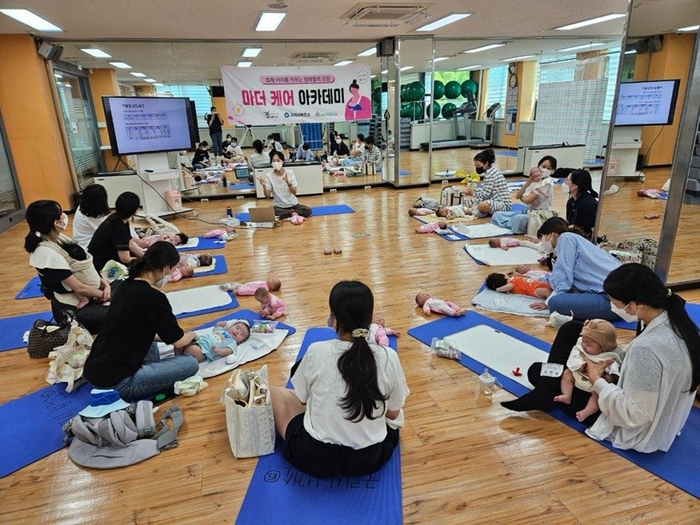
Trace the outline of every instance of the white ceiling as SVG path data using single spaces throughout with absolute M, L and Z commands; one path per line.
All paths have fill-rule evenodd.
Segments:
M 625 13 L 628 0 L 500 0 L 496 1 L 454 0 L 370 2 L 364 5 L 420 5 L 426 7 L 410 23 L 381 21 L 379 27 L 357 27 L 342 18 L 359 4 L 353 0 L 286 0 L 288 15 L 275 33 L 255 33 L 254 27 L 260 12 L 277 0 L 163 0 L 135 2 L 131 0 L 66 0 L 47 2 L 43 0 L 0 0 L 0 8 L 28 8 L 62 28 L 65 32 L 37 34 L 41 38 L 59 43 L 65 47 L 62 59 L 89 68 L 109 67 L 109 60 L 125 61 L 138 71 L 165 83 L 218 83 L 220 65 L 236 65 L 246 44 L 262 44 L 263 52 L 252 61 L 255 66 L 293 65 L 290 56 L 295 53 L 324 51 L 336 56 L 320 64 L 330 64 L 336 60 L 351 59 L 371 63 L 373 72 L 379 72 L 379 58 L 355 56 L 383 37 L 400 35 L 421 36 L 415 29 L 424 23 L 452 13 L 473 13 L 470 17 L 437 30 L 435 56 L 449 56 L 448 60 L 436 63 L 436 69 L 449 70 L 468 65 L 494 65 L 504 58 L 533 54 L 538 57 L 556 55 L 558 49 L 596 42 L 619 46 L 625 18 L 568 32 L 551 31 L 555 27 L 611 13 Z M 630 33 L 637 36 L 648 36 L 700 22 L 700 0 L 635 0 Z M 430 46 L 423 40 L 405 43 L 402 48 L 402 65 L 413 65 L 416 72 L 429 68 Z M 0 14 L 0 34 L 32 32 L 28 27 Z M 482 53 L 464 54 L 460 52 L 495 41 L 509 42 L 506 46 Z M 98 48 L 112 55 L 113 59 L 94 59 L 78 49 L 85 46 Z M 120 81 L 138 82 L 128 71 L 118 72 Z

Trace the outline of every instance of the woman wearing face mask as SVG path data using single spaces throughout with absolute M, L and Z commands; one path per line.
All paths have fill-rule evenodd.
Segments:
M 474 163 L 476 172 L 483 176 L 483 185 L 481 189 L 464 188 L 464 193 L 472 198 L 463 203 L 466 208 L 470 208 L 470 213 L 478 217 L 485 217 L 499 211 L 510 211 L 511 205 L 510 195 L 505 178 L 495 166 L 495 155 L 492 149 L 487 149 L 477 154 L 474 158 Z
M 193 356 L 182 354 L 161 361 L 156 343 L 157 339 L 178 348 L 182 348 L 190 344 L 196 337 L 195 332 L 184 332 L 180 327 L 166 296 L 158 289 L 169 280 L 170 273 L 177 265 L 180 259 L 179 254 L 173 245 L 163 240 L 152 245 L 142 257 L 131 263 L 128 279 L 121 284 L 119 291 L 114 297 L 103 327 L 94 342 L 84 368 L 84 377 L 96 388 L 115 389 L 126 402 L 150 398 L 158 393 L 172 389 L 174 383 L 185 379 L 197 373 L 199 365 Z
M 667 451 L 683 427 L 691 410 L 696 389 L 700 384 L 700 335 L 697 327 L 685 310 L 685 301 L 666 287 L 654 272 L 643 264 L 631 263 L 622 266 L 610 273 L 603 284 L 610 298 L 612 309 L 626 320 L 639 320 L 643 329 L 626 348 L 627 356 L 623 362 L 618 384 L 610 384 L 601 378 L 605 365 L 586 360 L 587 373 L 594 389 L 598 393 L 601 415 L 593 426 L 585 432 L 595 439 L 610 441 L 614 447 L 642 452 Z
M 263 177 L 258 177 L 257 180 L 262 185 L 265 197 L 268 198 L 272 197 L 275 215 L 281 219 L 291 217 L 294 212 L 303 217 L 307 217 L 311 216 L 311 209 L 307 206 L 300 204 L 296 196 L 297 190 L 297 183 L 296 178 L 292 170 L 284 169 L 283 157 L 279 152 L 273 151 L 270 155 L 273 171 L 269 172 Z
M 78 321 L 92 333 L 98 332 L 101 328 L 109 308 L 101 304 L 110 301 L 112 291 L 110 285 L 100 277 L 92 264 L 92 257 L 79 245 L 63 234 L 68 225 L 68 218 L 57 201 L 41 200 L 31 203 L 27 208 L 25 216 L 30 231 L 25 238 L 24 247 L 30 253 L 29 264 L 36 269 L 41 281 L 43 294 L 50 300 L 53 316 L 58 320 L 63 319 L 63 313 L 69 310 L 74 312 Z
M 546 278 L 554 291 L 546 302 L 532 303 L 531 308 L 538 310 L 547 309 L 582 320 L 600 318 L 613 321 L 619 318 L 611 309 L 610 301 L 603 288 L 603 282 L 610 272 L 620 266 L 620 262 L 611 255 L 598 247 L 579 234 L 571 231 L 566 221 L 558 217 L 552 217 L 543 223 L 537 234 L 541 241 L 541 246 L 545 253 L 550 253 L 556 250 L 557 257 L 551 273 Z
M 567 222 L 571 225 L 577 226 L 583 230 L 590 239 L 595 225 L 598 203 L 597 199 L 598 193 L 592 189 L 592 182 L 590 173 L 585 170 L 575 170 L 567 176 L 565 183 L 568 188 L 570 196 L 566 205 L 566 216 Z
M 529 212 L 533 210 L 548 210 L 551 205 L 553 193 L 553 181 L 550 176 L 556 168 L 557 162 L 553 156 L 545 156 L 539 161 L 538 166 L 532 169 L 526 183 L 516 192 L 516 198 L 528 206 L 525 210 L 517 211 L 498 211 L 493 214 L 492 223 L 508 229 L 517 234 L 525 234 L 528 229 Z

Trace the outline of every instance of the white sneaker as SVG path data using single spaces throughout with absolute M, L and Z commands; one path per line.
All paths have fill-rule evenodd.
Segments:
M 620 189 L 617 185 L 614 184 L 610 186 L 610 188 L 604 191 L 604 195 L 610 195 L 618 193 Z
M 573 320 L 573 314 L 569 316 L 556 312 L 552 312 L 549 317 L 548 322 L 547 320 L 546 326 L 550 326 L 557 329 L 567 322 Z

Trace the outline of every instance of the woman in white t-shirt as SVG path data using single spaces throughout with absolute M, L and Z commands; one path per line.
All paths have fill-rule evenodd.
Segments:
M 110 213 L 110 209 L 108 203 L 108 196 L 105 188 L 98 184 L 91 184 L 84 189 L 82 193 L 80 204 L 75 213 L 73 223 L 73 241 L 86 249 L 88 246 L 96 229 Z
M 329 297 L 330 315 L 329 322 L 337 334 L 337 338 L 311 344 L 293 372 L 291 381 L 293 388 L 271 387 L 272 403 L 276 428 L 285 441 L 283 455 L 292 465 L 314 477 L 359 476 L 377 471 L 390 459 L 399 440 L 398 428 L 403 426 L 403 404 L 409 392 L 398 356 L 393 350 L 380 346 L 369 340 L 369 327 L 372 321 L 374 301 L 371 290 L 360 281 L 341 281 L 334 286 Z
M 290 217 L 295 213 L 303 217 L 310 217 L 312 212 L 308 206 L 300 204 L 296 196 L 297 190 L 297 182 L 293 171 L 284 168 L 284 155 L 277 151 L 271 151 L 270 158 L 273 170 L 269 172 L 263 177 L 258 177 L 257 180 L 263 187 L 265 198 L 273 197 L 273 203 L 275 215 L 281 219 L 285 219 Z

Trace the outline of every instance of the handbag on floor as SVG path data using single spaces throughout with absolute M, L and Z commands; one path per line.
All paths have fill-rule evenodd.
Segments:
M 53 318 L 49 321 L 45 321 L 40 319 L 36 320 L 29 332 L 27 350 L 30 358 L 46 358 L 53 349 L 58 346 L 64 345 L 68 339 L 69 334 L 71 330 L 73 320 L 73 316 L 67 314 L 62 322 L 58 324 L 54 322 Z
M 528 213 L 528 226 L 526 235 L 533 238 L 537 238 L 537 232 L 544 222 L 548 219 L 552 217 L 559 216 L 557 212 L 553 210 L 530 210 Z
M 225 406 L 227 427 L 231 449 L 236 458 L 254 457 L 273 453 L 275 444 L 275 427 L 268 383 L 267 364 L 259 370 L 248 370 L 236 369 L 232 374 L 227 383 L 222 396 L 222 402 Z

